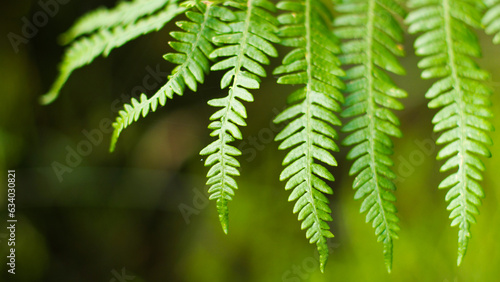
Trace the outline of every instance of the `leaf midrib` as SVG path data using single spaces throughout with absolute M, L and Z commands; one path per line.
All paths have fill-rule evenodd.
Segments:
M 229 90 L 228 104 L 227 104 L 224 115 L 221 118 L 221 126 L 219 134 L 219 138 L 221 141 L 221 146 L 219 151 L 220 155 L 221 169 L 222 181 L 221 179 L 220 197 L 218 200 L 225 206 L 227 202 L 225 196 L 226 193 L 224 188 L 226 185 L 226 173 L 225 169 L 226 165 L 226 159 L 224 158 L 225 152 L 225 134 L 227 125 L 229 121 L 229 112 L 232 108 L 231 103 L 235 98 L 234 91 L 234 87 L 238 86 L 238 74 L 240 73 L 242 66 L 242 60 L 245 55 L 246 47 L 248 39 L 249 29 L 251 20 L 253 4 L 253 0 L 248 0 L 247 5 L 245 21 L 245 26 L 242 33 L 243 36 L 241 41 L 239 44 L 241 47 L 239 52 L 237 56 L 237 61 L 236 65 L 233 69 L 235 70 L 233 78 L 233 83 Z M 223 230 L 227 233 L 227 229 Z
M 369 143 L 370 168 L 372 171 L 377 197 L 377 204 L 382 215 L 383 219 L 383 223 L 385 226 L 387 243 L 384 240 L 384 244 L 391 244 L 391 240 L 390 227 L 388 222 L 381 195 L 382 188 L 379 186 L 378 175 L 376 167 L 376 148 L 375 150 L 376 139 L 375 134 L 377 130 L 375 123 L 377 119 L 375 114 L 376 108 L 374 90 L 374 82 L 373 71 L 374 67 L 373 50 L 374 33 L 375 25 L 374 23 L 375 17 L 376 0 L 369 0 L 369 4 L 367 14 L 368 14 L 367 29 L 367 60 L 368 100 L 367 115 L 369 119 L 369 127 L 370 137 L 368 141 Z
M 314 161 L 312 151 L 313 142 L 312 141 L 312 135 L 313 127 L 311 123 L 312 118 L 313 118 L 311 110 L 312 101 L 310 96 L 312 92 L 311 85 L 314 79 L 312 72 L 313 63 L 312 62 L 312 41 L 313 43 L 311 24 L 312 26 L 311 13 L 312 13 L 311 0 L 305 0 L 305 8 L 306 50 L 305 58 L 307 66 L 307 71 L 306 98 L 305 102 L 306 112 L 306 149 L 306 181 L 307 183 L 306 188 L 308 200 L 313 209 L 313 213 L 315 219 L 313 225 L 309 228 L 314 228 L 314 224 L 317 224 L 318 231 L 321 239 L 323 236 L 319 216 L 312 189 L 312 164 Z M 320 240 L 319 238 L 317 244 Z
M 460 197 L 460 207 L 455 207 L 461 210 L 460 215 L 458 215 L 464 219 L 460 222 L 459 227 L 463 233 L 465 238 L 459 235 L 459 256 L 457 260 L 457 264 L 460 264 L 465 252 L 461 250 L 461 247 L 466 250 L 467 246 L 468 221 L 467 216 L 466 182 L 467 178 L 465 167 L 466 165 L 466 152 L 465 148 L 466 134 L 465 130 L 466 124 L 465 118 L 466 116 L 464 100 L 464 94 L 462 90 L 457 68 L 455 64 L 455 51 L 453 47 L 453 41 L 452 34 L 453 30 L 451 26 L 451 16 L 449 0 L 443 0 L 443 9 L 444 25 L 446 37 L 446 42 L 448 57 L 449 58 L 448 62 L 453 80 L 454 85 L 453 89 L 456 91 L 458 98 L 454 101 L 458 106 L 458 111 L 459 121 L 458 125 L 459 129 L 459 143 L 460 143 L 458 156 L 459 158 L 458 171 L 455 173 L 459 176 L 460 190 L 460 194 L 456 197 Z M 456 184 L 449 189 L 454 189 Z

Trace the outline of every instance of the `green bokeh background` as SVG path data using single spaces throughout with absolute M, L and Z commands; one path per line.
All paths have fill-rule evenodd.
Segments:
M 316 248 L 308 243 L 292 210 L 294 204 L 287 202 L 288 194 L 278 180 L 284 153 L 277 150 L 277 143 L 270 141 L 276 130 L 271 124 L 276 109 L 281 110 L 292 87 L 277 85 L 272 75 L 262 81 L 262 90 L 255 91 L 255 102 L 247 105 L 249 125 L 242 129 L 244 140 L 235 144 L 242 147 L 240 187 L 230 205 L 230 227 L 228 235 L 224 235 L 218 221 L 214 203 L 206 200 L 205 175 L 207 171 L 198 152 L 212 140 L 206 127 L 212 110 L 205 104 L 209 99 L 224 94 L 218 88 L 220 73 L 212 73 L 197 93 L 188 92 L 124 131 L 114 154 L 108 153 L 110 134 L 103 134 L 103 138 L 72 172 L 64 173 L 60 182 L 52 167 L 54 162 L 65 164 L 68 146 L 74 149 L 87 139 L 81 130 L 96 131 L 103 119 L 114 119 L 113 102 L 122 95 L 130 95 L 148 73 L 146 66 L 166 72 L 173 67 L 160 58 L 168 50 L 169 30 L 175 27 L 171 23 L 162 31 L 142 37 L 113 52 L 107 59 L 99 58 L 91 65 L 75 71 L 62 91 L 60 98 L 49 106 L 40 106 L 36 100 L 51 86 L 64 48 L 57 44 L 57 36 L 68 28 L 78 16 L 101 5 L 112 6 L 114 1 L 73 1 L 61 6 L 58 13 L 16 52 L 6 36 L 11 32 L 22 35 L 23 17 L 30 20 L 41 8 L 37 1 L 11 1 L 2 4 L 0 32 L 2 39 L 0 49 L 0 184 L 5 188 L 0 189 L 0 281 L 119 281 L 118 276 L 124 273 L 133 281 L 500 281 L 500 275 L 500 188 L 498 170 L 500 164 L 498 131 L 492 134 L 495 144 L 491 149 L 495 157 L 486 160 L 483 186 L 486 193 L 466 256 L 461 267 L 456 266 L 457 228 L 451 228 L 444 200 L 446 191 L 436 189 L 444 175 L 439 173 L 441 162 L 435 161 L 438 148 L 434 146 L 431 121 L 434 111 L 427 108 L 424 93 L 432 82 L 420 80 L 412 45 L 414 37 L 407 37 L 404 43 L 408 56 L 401 60 L 409 74 L 394 80 L 410 94 L 403 102 L 407 108 L 399 113 L 405 137 L 395 141 L 394 169 L 398 176 L 397 205 L 401 222 L 400 239 L 395 242 L 393 274 L 386 273 L 380 244 L 376 242 L 373 229 L 358 212 L 360 203 L 353 200 L 352 177 L 347 176 L 351 162 L 345 161 L 346 148 L 336 155 L 340 166 L 331 169 L 337 179 L 332 185 L 335 194 L 330 197 L 333 220 L 331 227 L 335 237 L 330 242 L 331 255 L 324 274 L 319 273 Z M 16 276 L 6 274 L 7 237 L 6 220 L 6 169 L 16 169 L 17 183 Z M 495 127 L 500 129 L 500 66 L 500 46 L 493 46 L 480 30 L 480 40 L 484 50 L 480 65 L 492 74 L 488 83 L 494 90 Z M 186 218 L 180 210 L 188 206 L 196 210 Z M 259 145 L 251 145 L 249 137 L 257 141 Z

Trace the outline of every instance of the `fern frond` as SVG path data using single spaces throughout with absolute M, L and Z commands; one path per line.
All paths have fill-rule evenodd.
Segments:
M 238 187 L 234 177 L 240 175 L 237 169 L 240 165 L 235 157 L 241 154 L 240 150 L 229 144 L 236 139 L 241 139 L 242 135 L 238 127 L 246 125 L 245 119 L 247 115 L 245 107 L 240 101 L 252 102 L 254 97 L 247 89 L 257 89 L 261 86 L 259 77 L 265 77 L 266 73 L 261 64 L 269 64 L 268 56 L 277 57 L 277 52 L 271 43 L 280 40 L 274 34 L 277 23 L 272 13 L 275 9 L 274 4 L 266 0 L 249 0 L 245 2 L 225 1 L 225 5 L 235 8 L 236 20 L 230 23 L 231 33 L 215 36 L 214 43 L 221 46 L 212 52 L 209 58 L 216 59 L 225 58 L 212 66 L 211 70 L 227 70 L 221 81 L 221 89 L 229 88 L 228 96 L 211 100 L 207 103 L 213 107 L 221 107 L 210 118 L 211 122 L 208 127 L 214 131 L 209 135 L 218 138 L 203 149 L 199 154 L 208 156 L 204 165 L 211 167 L 207 175 L 207 185 L 211 185 L 209 191 L 211 200 L 217 200 L 217 209 L 223 230 L 227 235 L 228 229 L 228 201 L 232 200 L 235 191 Z
M 500 0 L 483 0 L 488 7 L 488 9 L 484 15 L 482 19 L 482 25 L 485 26 L 485 32 L 490 35 L 494 34 L 493 43 L 500 44 Z
M 63 33 L 60 37 L 62 43 L 67 44 L 74 40 L 78 37 L 102 29 L 109 29 L 116 26 L 124 26 L 135 22 L 145 16 L 150 15 L 164 7 L 169 0 L 136 0 L 132 1 L 124 1 L 120 3 L 112 9 L 101 7 L 82 16 L 67 32 Z
M 338 77 L 344 75 L 336 54 L 340 51 L 337 38 L 330 33 L 331 13 L 320 0 L 303 0 L 301 1 L 280 1 L 277 7 L 288 12 L 278 17 L 281 27 L 279 33 L 283 45 L 296 48 L 285 56 L 281 65 L 273 71 L 275 75 L 282 75 L 278 80 L 279 84 L 305 85 L 289 95 L 287 108 L 275 118 L 274 123 L 290 122 L 274 139 L 281 142 L 279 149 L 290 149 L 283 161 L 285 167 L 280 176 L 281 181 L 288 179 L 285 189 L 291 191 L 288 201 L 296 201 L 293 212 L 298 213 L 298 220 L 302 221 L 301 229 L 307 229 L 306 236 L 311 244 L 316 244 L 320 258 L 320 268 L 323 273 L 328 256 L 327 239 L 333 237 L 327 222 L 332 220 L 328 198 L 322 193 L 333 194 L 332 190 L 323 180 L 334 181 L 334 178 L 324 165 L 336 166 L 337 162 L 330 151 L 338 151 L 338 147 L 333 140 L 337 138 L 337 133 L 332 126 L 340 126 L 341 123 L 335 113 L 340 111 L 343 97 L 339 90 L 345 86 Z
M 176 0 L 171 0 L 167 6 L 155 14 L 141 19 L 124 26 L 119 25 L 109 29 L 101 29 L 87 37 L 83 37 L 75 41 L 66 49 L 63 60 L 59 67 L 59 74 L 48 93 L 42 96 L 40 100 L 42 104 L 49 104 L 57 98 L 61 89 L 73 71 L 92 62 L 99 55 L 107 56 L 112 49 L 119 47 L 132 40 L 142 35 L 159 30 L 167 23 L 175 17 L 187 9 L 177 4 Z
M 113 124 L 114 130 L 109 151 L 113 151 L 116 143 L 122 131 L 133 122 L 138 120 L 139 116 L 145 117 L 150 111 L 155 112 L 158 105 L 164 106 L 167 98 L 173 99 L 173 94 L 183 95 L 186 86 L 193 91 L 197 91 L 197 83 L 204 83 L 205 76 L 210 70 L 210 63 L 208 57 L 214 49 L 211 40 L 218 33 L 227 33 L 231 31 L 230 27 L 218 19 L 227 20 L 232 20 L 236 17 L 229 9 L 209 3 L 209 6 L 199 1 L 196 6 L 199 11 L 192 10 L 186 12 L 186 16 L 190 21 L 180 21 L 176 23 L 184 32 L 170 32 L 171 36 L 179 41 L 169 42 L 170 46 L 179 53 L 169 53 L 164 56 L 166 60 L 178 65 L 172 72 L 166 84 L 148 99 L 145 94 L 141 95 L 140 102 L 133 98 L 130 104 L 126 104 Z
M 406 20 L 410 25 L 408 30 L 412 33 L 423 32 L 414 43 L 416 54 L 426 57 L 419 62 L 419 67 L 424 69 L 421 78 L 439 78 L 426 93 L 426 98 L 431 99 L 428 105 L 431 108 L 442 108 L 433 118 L 434 132 L 444 131 L 435 143 L 445 145 L 437 155 L 437 159 L 447 159 L 441 168 L 441 172 L 457 170 L 440 182 L 439 188 L 449 188 L 445 199 L 450 202 L 447 209 L 451 211 L 452 226 L 459 225 L 457 262 L 459 266 L 467 249 L 471 235 L 470 230 L 471 224 L 476 222 L 474 215 L 479 214 L 478 207 L 485 194 L 478 181 L 482 180 L 481 172 L 486 168 L 478 156 L 491 157 L 488 147 L 493 142 L 486 132 L 494 130 L 488 119 L 492 116 L 489 97 L 491 91 L 482 83 L 490 76 L 487 72 L 479 68 L 472 58 L 480 56 L 481 50 L 476 36 L 470 27 L 480 28 L 482 1 L 458 0 L 414 0 L 409 3 L 415 10 L 409 14 Z
M 343 54 L 339 57 L 343 65 L 355 65 L 348 70 L 344 79 L 348 80 L 345 91 L 348 95 L 345 101 L 342 116 L 346 118 L 352 118 L 341 130 L 350 133 L 341 144 L 348 146 L 353 146 L 346 158 L 354 161 L 349 173 L 356 176 L 352 186 L 356 191 L 354 199 L 363 199 L 360 212 L 367 212 L 366 222 L 372 222 L 378 242 L 383 242 L 385 263 L 389 274 L 392 268 L 393 241 L 398 238 L 399 222 L 396 212 L 394 191 L 396 187 L 392 181 L 396 176 L 390 168 L 394 163 L 389 157 L 392 153 L 393 142 L 389 137 L 401 137 L 400 124 L 398 119 L 391 110 L 401 110 L 404 106 L 396 99 L 408 96 L 406 92 L 396 86 L 384 71 L 389 71 L 401 75 L 406 73 L 395 56 L 403 56 L 404 52 L 400 43 L 403 39 L 402 30 L 393 14 L 404 18 L 405 12 L 395 0 L 345 0 L 335 8 L 343 15 L 336 18 L 334 23 L 336 27 L 335 34 L 341 39 L 345 40 L 342 45 Z

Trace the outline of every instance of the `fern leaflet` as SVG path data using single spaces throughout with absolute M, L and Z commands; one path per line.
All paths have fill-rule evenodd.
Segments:
M 354 146 L 346 157 L 351 160 L 355 160 L 350 170 L 349 175 L 357 175 L 353 183 L 353 189 L 356 189 L 355 199 L 363 199 L 360 212 L 367 212 L 366 222 L 372 222 L 378 241 L 383 242 L 385 262 L 388 272 L 392 269 L 393 240 L 397 238 L 398 224 L 397 210 L 393 203 L 395 197 L 392 193 L 396 188 L 392 180 L 397 177 L 389 167 L 394 164 L 389 157 L 392 153 L 393 144 L 389 136 L 400 137 L 399 120 L 390 110 L 403 110 L 403 106 L 396 98 L 406 97 L 406 92 L 396 87 L 384 70 L 401 75 L 405 73 L 395 56 L 403 56 L 404 52 L 400 44 L 402 40 L 402 30 L 392 14 L 396 14 L 403 18 L 406 12 L 393 0 L 345 0 L 335 8 L 346 15 L 337 17 L 335 21 L 336 28 L 335 33 L 339 38 L 346 40 L 342 45 L 343 55 L 339 58 L 344 65 L 355 65 L 347 71 L 345 79 L 349 80 L 344 91 L 349 94 L 345 101 L 342 116 L 346 118 L 352 118 L 341 130 L 351 133 L 341 143 L 347 146 Z
M 157 13 L 124 26 L 118 25 L 110 29 L 101 29 L 86 37 L 83 37 L 73 42 L 71 46 L 66 49 L 63 60 L 59 67 L 59 74 L 48 93 L 47 93 L 40 98 L 42 104 L 49 104 L 57 98 L 61 89 L 73 71 L 92 62 L 97 57 L 102 54 L 105 58 L 109 54 L 112 49 L 119 47 L 139 36 L 161 29 L 164 25 L 178 15 L 187 9 L 177 6 L 176 0 L 173 0 Z
M 270 63 L 267 56 L 277 57 L 277 52 L 271 43 L 280 40 L 273 34 L 276 30 L 276 19 L 269 13 L 275 10 L 274 4 L 266 0 L 249 0 L 245 3 L 241 2 L 226 1 L 225 5 L 235 8 L 236 21 L 229 23 L 233 32 L 213 37 L 214 43 L 222 46 L 212 52 L 210 58 L 217 59 L 223 57 L 227 57 L 212 66 L 211 70 L 227 70 L 221 81 L 221 89 L 229 88 L 228 96 L 222 98 L 212 99 L 207 103 L 213 107 L 222 107 L 210 117 L 211 122 L 207 128 L 214 130 L 210 135 L 218 138 L 203 149 L 199 154 L 208 156 L 204 165 L 211 167 L 207 175 L 207 185 L 211 185 L 209 190 L 210 198 L 217 201 L 217 209 L 223 230 L 227 235 L 228 229 L 228 201 L 232 200 L 235 191 L 238 187 L 234 177 L 240 175 L 237 169 L 240 165 L 235 156 L 241 155 L 241 151 L 229 144 L 236 139 L 241 139 L 242 135 L 238 127 L 247 125 L 244 119 L 248 116 L 245 108 L 241 101 L 253 102 L 253 95 L 246 89 L 257 89 L 261 86 L 259 77 L 266 77 L 266 72 L 261 65 Z
M 490 35 L 494 34 L 493 42 L 496 44 L 500 44 L 500 0 L 484 0 L 485 4 L 488 6 L 488 10 L 484 15 L 482 19 L 482 25 L 485 26 L 485 32 Z
M 323 3 L 318 0 L 305 0 L 301 1 L 280 1 L 277 7 L 288 12 L 278 17 L 281 26 L 279 33 L 283 45 L 295 48 L 285 56 L 281 65 L 273 73 L 282 75 L 277 82 L 281 84 L 305 85 L 288 96 L 288 107 L 274 119 L 274 123 L 291 122 L 276 136 L 275 141 L 282 141 L 278 149 L 290 149 L 283 161 L 285 167 L 280 176 L 280 180 L 288 179 L 285 189 L 292 191 L 288 201 L 296 201 L 293 211 L 302 222 L 301 229 L 307 229 L 306 236 L 311 244 L 316 243 L 320 258 L 320 268 L 323 273 L 328 256 L 327 239 L 333 237 L 327 222 L 332 220 L 331 211 L 328 205 L 329 201 L 323 193 L 332 194 L 332 190 L 323 180 L 335 181 L 332 175 L 322 163 L 334 166 L 338 163 L 329 151 L 338 151 L 338 147 L 333 140 L 338 136 L 332 125 L 340 126 L 341 122 L 334 112 L 339 112 L 343 97 L 339 90 L 344 87 L 343 82 L 337 77 L 345 75 L 339 66 L 340 62 L 336 56 L 340 49 L 336 38 L 329 31 L 331 16 Z
M 212 4 L 206 5 L 199 1 L 196 5 L 199 12 L 192 10 L 186 12 L 186 16 L 192 21 L 180 21 L 176 23 L 184 32 L 170 32 L 171 36 L 179 41 L 169 42 L 170 46 L 180 53 L 169 53 L 164 56 L 165 59 L 178 65 L 172 72 L 166 84 L 148 99 L 145 94 L 141 95 L 140 102 L 133 98 L 130 104 L 126 104 L 113 124 L 114 130 L 111 142 L 110 151 L 113 151 L 116 143 L 122 131 L 133 122 L 138 120 L 141 115 L 145 117 L 150 111 L 155 112 L 159 104 L 164 107 L 167 98 L 173 99 L 173 94 L 183 95 L 186 85 L 193 91 L 197 91 L 197 83 L 203 83 L 205 75 L 210 71 L 210 63 L 208 57 L 214 49 L 211 40 L 218 33 L 226 33 L 232 30 L 227 25 L 217 18 L 228 20 L 236 19 L 234 15 L 229 9 Z
M 486 132 L 494 130 L 491 124 L 486 118 L 492 117 L 489 96 L 492 92 L 482 82 L 488 78 L 488 73 L 478 67 L 471 57 L 479 57 L 481 51 L 476 37 L 469 27 L 480 28 L 482 1 L 458 0 L 414 0 L 409 3 L 415 10 L 409 14 L 406 20 L 410 25 L 408 30 L 412 33 L 423 32 L 414 43 L 417 54 L 426 57 L 419 62 L 419 67 L 424 69 L 421 78 L 439 78 L 426 93 L 426 97 L 430 99 L 429 108 L 442 108 L 433 118 L 434 132 L 444 131 L 435 143 L 446 145 L 438 152 L 437 159 L 448 159 L 441 168 L 442 172 L 457 169 L 440 183 L 439 188 L 449 188 L 445 199 L 450 202 L 447 209 L 451 211 L 452 226 L 459 225 L 457 266 L 460 264 L 466 252 L 469 240 L 471 236 L 470 229 L 471 224 L 476 222 L 474 215 L 479 213 L 478 208 L 484 195 L 483 190 L 478 182 L 483 179 L 481 173 L 485 168 L 479 156 L 491 157 L 491 153 L 486 146 L 493 142 Z

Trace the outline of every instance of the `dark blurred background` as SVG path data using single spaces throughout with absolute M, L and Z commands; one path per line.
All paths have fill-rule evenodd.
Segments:
M 117 98 L 130 96 L 134 87 L 143 85 L 143 79 L 152 69 L 167 73 L 173 67 L 160 57 L 168 51 L 169 30 L 176 27 L 171 23 L 161 31 L 140 38 L 112 52 L 108 58 L 98 58 L 91 65 L 75 71 L 54 103 L 44 107 L 38 104 L 38 97 L 46 92 L 55 78 L 64 49 L 57 42 L 58 35 L 67 30 L 77 17 L 102 5 L 110 7 L 116 3 L 108 0 L 73 1 L 67 3 L 25 42 L 12 45 L 7 34 L 22 35 L 23 24 L 43 9 L 37 1 L 7 1 L 1 7 L 0 86 L 0 181 L 3 186 L 0 195 L 0 281 L 353 281 L 498 281 L 500 274 L 500 233 L 498 168 L 500 164 L 498 131 L 492 134 L 496 144 L 491 149 L 495 158 L 485 160 L 487 168 L 482 183 L 486 194 L 467 254 L 461 267 L 456 266 L 457 228 L 451 228 L 444 200 L 446 192 L 436 188 L 445 175 L 438 173 L 441 162 L 435 161 L 438 148 L 434 147 L 431 120 L 435 111 L 427 108 L 424 93 L 432 82 L 420 80 L 412 45 L 414 37 L 407 37 L 405 45 L 408 55 L 402 61 L 408 72 L 407 76 L 394 78 L 410 94 L 403 102 L 407 108 L 399 113 L 405 137 L 395 141 L 394 169 L 398 176 L 397 205 L 401 222 L 400 239 L 395 242 L 393 274 L 387 274 L 382 257 L 382 245 L 376 242 L 373 229 L 358 212 L 360 203 L 353 200 L 352 177 L 348 177 L 350 162 L 345 161 L 346 148 L 336 155 L 339 166 L 331 169 L 337 179 L 332 185 L 335 194 L 330 197 L 333 220 L 330 225 L 335 236 L 330 242 L 330 257 L 325 273 L 320 274 L 314 245 L 309 245 L 292 210 L 293 203 L 287 203 L 288 193 L 278 179 L 284 152 L 278 152 L 276 143 L 271 141 L 277 129 L 270 124 L 277 111 L 281 110 L 292 87 L 277 85 L 272 75 L 262 81 L 262 90 L 254 91 L 256 102 L 247 105 L 249 126 L 242 129 L 244 140 L 234 143 L 242 149 L 240 187 L 230 205 L 229 235 L 224 235 L 219 224 L 214 203 L 206 198 L 205 176 L 207 169 L 198 153 L 209 141 L 208 118 L 214 110 L 206 105 L 208 99 L 226 94 L 219 89 L 220 73 L 212 73 L 197 93 L 188 92 L 167 102 L 166 106 L 125 130 L 112 154 L 108 153 L 109 135 L 100 125 L 116 117 Z M 16 204 L 16 276 L 8 275 L 6 271 L 7 242 L 6 181 L 8 169 L 16 169 Z M 492 46 L 490 38 L 479 32 L 484 50 L 480 65 L 492 73 L 489 83 L 494 90 L 500 90 L 499 46 Z M 500 100 L 497 93 L 492 96 L 495 112 L 500 115 Z M 87 152 L 80 159 L 68 156 L 73 149 Z M 494 119 L 495 128 L 500 128 L 499 118 Z M 150 89 L 149 96 L 158 89 Z

